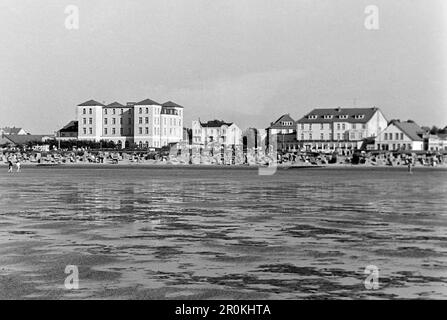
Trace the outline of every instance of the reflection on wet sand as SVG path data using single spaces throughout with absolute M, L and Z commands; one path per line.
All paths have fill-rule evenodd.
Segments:
M 203 299 L 226 298 L 232 299 L 247 298 L 447 298 L 447 229 L 446 172 L 429 170 L 409 175 L 403 170 L 381 170 L 370 172 L 362 170 L 280 171 L 274 176 L 258 176 L 254 170 L 112 169 L 59 169 L 33 168 L 13 176 L 0 173 L 0 298 L 190 298 Z M 374 291 L 366 290 L 363 284 L 365 266 L 375 264 L 380 270 L 380 288 Z M 77 291 L 64 289 L 65 266 L 69 264 L 79 266 L 80 287 Z

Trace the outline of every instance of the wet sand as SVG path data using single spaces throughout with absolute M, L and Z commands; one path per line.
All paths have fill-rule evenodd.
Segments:
M 77 298 L 100 299 L 318 299 L 447 298 L 447 202 L 445 198 L 447 188 L 445 171 L 432 170 L 416 171 L 411 175 L 402 170 L 279 170 L 274 176 L 258 176 L 254 170 L 209 170 L 205 168 L 145 168 L 106 170 L 62 166 L 64 170 L 49 168 L 27 168 L 19 174 L 0 173 L 0 299 L 72 299 Z M 364 268 L 372 263 L 380 268 L 380 289 L 371 291 L 364 288 Z M 64 286 L 66 264 L 79 266 L 80 286 L 79 290 L 67 290 Z

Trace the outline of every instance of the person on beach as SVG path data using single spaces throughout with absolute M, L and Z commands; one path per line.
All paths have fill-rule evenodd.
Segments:
M 12 172 L 13 166 L 13 164 L 11 160 L 8 160 L 8 172 Z
M 17 172 L 20 172 L 21 166 L 20 160 L 17 160 L 16 164 L 17 168 Z

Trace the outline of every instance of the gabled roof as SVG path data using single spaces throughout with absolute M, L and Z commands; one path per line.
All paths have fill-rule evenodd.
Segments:
M 439 133 L 436 135 L 440 138 L 439 139 L 443 140 L 447 140 L 447 133 Z
M 105 105 L 101 103 L 94 100 L 89 100 L 85 102 L 78 105 L 79 106 L 105 106 Z
M 49 139 L 53 136 L 51 135 L 4 135 L 4 139 L 5 138 L 13 143 L 13 144 L 18 145 L 22 145 L 26 144 L 30 142 L 41 142 Z
M 143 100 L 135 104 L 136 105 L 161 105 L 161 104 L 148 98 L 148 99 Z
M 370 108 L 336 108 L 330 109 L 324 108 L 320 109 L 318 108 L 313 110 L 297 121 L 297 123 L 329 123 L 338 122 L 361 123 L 365 123 L 369 121 L 372 117 L 379 109 L 375 107 Z M 362 115 L 364 116 L 360 119 L 354 117 L 358 115 Z M 332 116 L 332 119 L 325 119 L 324 116 Z M 339 116 L 346 116 L 346 119 L 339 118 Z M 310 115 L 315 116 L 313 119 L 309 118 Z
M 295 126 L 295 120 L 292 118 L 291 118 L 290 114 L 284 114 L 278 119 L 274 122 L 270 124 L 272 125 L 268 128 L 271 129 L 285 129 L 294 128 Z M 284 122 L 292 122 L 292 124 L 290 125 L 285 125 L 281 124 Z
M 19 133 L 22 129 L 23 128 L 9 127 L 3 127 L 5 128 L 0 128 L 1 132 L 2 130 L 4 134 L 19 134 Z
M 204 127 L 221 127 L 223 125 L 231 126 L 234 123 L 228 123 L 222 120 L 214 120 L 204 123 L 200 122 L 201 126 Z
M 59 130 L 59 132 L 73 132 L 78 131 L 78 121 L 70 121 L 69 123 Z
M 171 101 L 169 101 L 162 104 L 163 107 L 172 107 L 183 108 L 183 106 L 177 104 Z
M 105 107 L 109 108 L 121 108 L 125 107 L 124 105 L 120 104 L 121 103 L 115 101 L 115 102 L 111 103 Z
M 422 137 L 423 129 L 414 122 L 412 121 L 407 121 L 401 122 L 397 120 L 392 120 L 394 121 L 391 121 L 390 125 L 394 125 L 398 128 L 412 140 L 415 141 L 423 141 Z

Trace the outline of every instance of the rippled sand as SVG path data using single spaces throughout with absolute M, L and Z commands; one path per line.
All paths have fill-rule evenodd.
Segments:
M 447 298 L 447 171 L 422 170 L 409 174 L 403 169 L 349 170 L 279 170 L 274 176 L 258 176 L 256 170 L 242 169 L 114 168 L 110 169 L 86 168 L 26 168 L 21 174 L 0 172 L 0 298 L 49 298 L 214 299 L 318 299 Z M 67 290 L 64 286 L 66 264 L 79 266 L 80 286 L 79 290 Z M 379 267 L 379 290 L 367 290 L 364 285 L 364 270 L 369 264 Z

